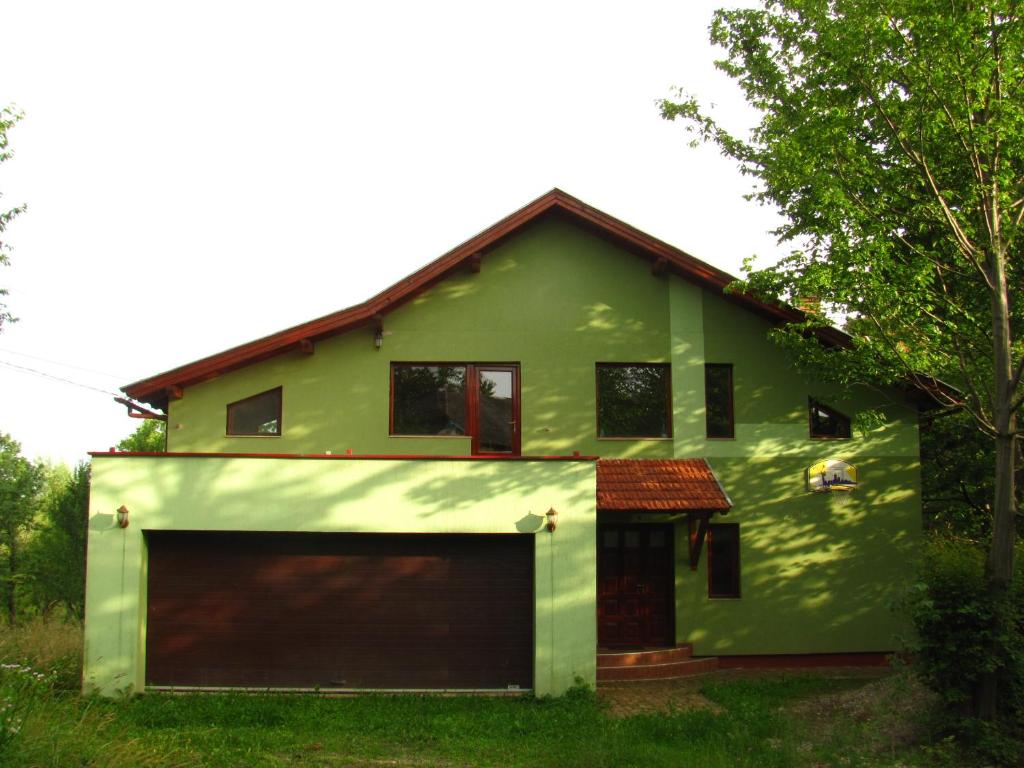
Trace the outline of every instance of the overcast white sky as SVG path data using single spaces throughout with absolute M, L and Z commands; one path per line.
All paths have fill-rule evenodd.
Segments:
M 21 321 L 0 331 L 0 429 L 21 441 L 25 455 L 73 462 L 113 445 L 137 426 L 107 394 L 28 373 L 24 367 L 112 393 L 123 384 L 364 300 L 554 186 L 736 275 L 744 258 L 756 253 L 769 263 L 780 253 L 768 231 L 778 224 L 772 213 L 742 199 L 752 184 L 712 148 L 690 149 L 681 126 L 661 121 L 654 102 L 679 85 L 715 104 L 734 127 L 753 123 L 734 84 L 715 70 L 706 30 L 717 2 L 445 2 L 68 2 L 5 0 L 0 7 L 0 105 L 16 103 L 27 116 L 9 135 L 17 157 L 0 167 L 0 206 L 28 202 L 29 210 L 8 229 L 12 265 L 0 270 L 10 309 Z

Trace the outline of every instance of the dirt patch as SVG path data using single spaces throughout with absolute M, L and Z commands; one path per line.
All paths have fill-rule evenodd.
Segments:
M 707 682 L 743 679 L 780 679 L 795 675 L 804 676 L 811 675 L 834 679 L 864 680 L 867 686 L 892 676 L 891 670 L 882 668 L 843 667 L 839 668 L 793 669 L 740 669 L 722 670 L 704 675 L 673 680 L 661 680 L 602 683 L 597 688 L 598 699 L 606 705 L 609 714 L 616 717 L 663 712 L 671 710 L 707 709 L 714 712 L 720 712 L 722 708 L 701 694 L 701 689 Z M 827 704 L 835 709 L 842 697 L 858 693 L 858 690 L 812 699 L 837 699 Z
M 702 676 L 672 680 L 633 681 L 626 683 L 602 683 L 597 689 L 597 695 L 600 701 L 606 705 L 608 714 L 614 717 L 626 717 L 638 714 L 651 714 L 663 712 L 673 709 L 678 710 L 707 709 L 717 712 L 721 711 L 720 707 L 700 693 L 700 688 L 708 678 Z
M 835 742 L 852 735 L 871 752 L 875 754 L 921 743 L 928 736 L 924 715 L 937 704 L 937 696 L 908 674 L 890 674 L 851 690 L 805 698 L 787 707 L 787 711 L 806 726 L 809 738 L 816 742 Z

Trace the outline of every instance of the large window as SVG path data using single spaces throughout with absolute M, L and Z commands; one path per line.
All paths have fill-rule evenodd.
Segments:
M 706 434 L 708 438 L 731 438 L 735 436 L 734 425 L 732 364 L 705 364 Z
M 227 409 L 227 436 L 276 436 L 281 435 L 282 387 L 274 389 L 228 404 Z
M 740 590 L 739 525 L 734 523 L 728 524 L 712 524 L 708 526 L 707 540 L 708 594 L 709 598 L 740 598 Z
M 668 364 L 621 364 L 597 363 L 597 425 L 599 438 L 666 438 L 672 436 L 670 368 Z
M 843 439 L 851 437 L 851 423 L 848 417 L 830 407 L 811 398 L 809 404 L 810 437 L 821 439 Z
M 471 436 L 473 454 L 518 454 L 520 450 L 518 365 L 462 364 L 419 364 L 393 363 L 391 370 L 391 409 L 390 434 L 398 436 Z

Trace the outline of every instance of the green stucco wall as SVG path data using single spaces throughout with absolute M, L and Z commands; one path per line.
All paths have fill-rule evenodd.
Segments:
M 595 467 L 590 461 L 523 461 L 501 462 L 428 460 L 169 458 L 115 456 L 95 458 L 92 465 L 86 593 L 84 689 L 110 694 L 145 687 L 145 530 L 180 530 L 423 533 L 500 533 L 535 537 L 535 691 L 539 694 L 560 694 L 578 678 L 594 685 L 596 633 L 595 623 L 596 575 L 593 555 Z M 544 513 L 553 506 L 560 514 L 556 532 L 544 530 Z M 131 511 L 127 530 L 117 527 L 116 510 L 123 505 Z
M 697 571 L 691 572 L 686 554 L 687 525 L 677 526 L 678 562 L 676 581 L 677 637 L 680 642 L 691 642 L 699 655 L 772 654 L 889 651 L 901 648 L 900 636 L 907 637 L 910 628 L 892 606 L 893 599 L 908 585 L 920 536 L 919 472 L 916 457 L 870 458 L 854 461 L 859 470 L 861 487 L 850 495 L 811 494 L 804 489 L 803 472 L 811 462 L 801 457 L 712 459 L 712 464 L 736 504 L 724 521 L 740 524 L 740 599 L 708 599 L 707 552 L 703 552 Z M 832 451 L 821 451 L 814 459 L 832 455 Z
M 724 521 L 740 524 L 741 598 L 708 599 L 706 551 L 694 573 L 685 555 L 676 560 L 677 641 L 692 642 L 698 655 L 888 651 L 898 648 L 910 629 L 891 604 L 910 578 L 921 533 L 920 478 L 917 411 L 900 392 L 860 389 L 849 395 L 811 381 L 797 372 L 779 349 L 766 340 L 770 323 L 717 297 L 691 288 L 679 322 L 673 313 L 674 347 L 701 348 L 706 362 L 733 364 L 735 439 L 706 439 L 704 425 L 702 360 L 698 396 L 694 398 L 695 378 L 674 380 L 676 401 L 698 402 L 697 417 L 689 416 L 686 431 L 676 429 L 675 455 L 706 457 L 735 504 Z M 824 401 L 848 416 L 874 408 L 885 413 L 887 423 L 866 435 L 857 433 L 849 440 L 822 440 L 809 438 L 808 396 Z M 806 468 L 824 458 L 844 459 L 858 467 L 860 488 L 844 498 L 808 493 L 805 482 Z M 677 552 L 685 554 L 687 524 L 677 527 Z M 684 332 L 696 324 L 701 328 L 700 341 Z M 693 319 L 693 306 L 701 306 L 700 320 Z
M 914 552 L 920 536 L 920 492 L 916 411 L 899 392 L 859 391 L 847 396 L 802 377 L 766 336 L 770 326 L 764 319 L 675 276 L 653 276 L 649 263 L 564 220 L 551 217 L 537 221 L 484 256 L 480 274 L 458 273 L 385 316 L 383 349 L 374 349 L 371 328 L 360 329 L 317 343 L 314 356 L 288 353 L 186 389 L 169 407 L 169 451 L 367 454 L 468 454 L 470 437 L 394 437 L 387 435 L 390 362 L 513 362 L 521 365 L 522 453 L 528 455 L 584 454 L 620 458 L 706 457 L 735 503 L 727 520 L 741 524 L 741 599 L 708 600 L 705 556 L 691 573 L 680 523 L 676 574 L 677 640 L 694 642 L 698 654 L 740 654 L 875 651 L 897 648 L 895 636 L 906 629 L 889 607 L 889 598 L 910 578 Z M 596 439 L 595 366 L 596 362 L 671 362 L 674 437 L 644 440 Z M 279 437 L 226 437 L 226 404 L 283 385 L 283 435 Z M 736 437 L 711 441 L 705 438 L 704 362 L 734 365 Z M 845 440 L 811 440 L 808 433 L 807 404 L 810 395 L 851 416 L 866 408 L 881 408 L 889 422 L 870 434 Z M 805 491 L 804 469 L 822 458 L 842 458 L 861 469 L 861 486 L 845 506 Z M 419 514 L 399 488 L 396 492 L 406 515 Z M 230 492 L 253 498 L 242 483 Z M 513 472 L 512 465 L 498 464 L 495 473 Z
M 480 274 L 459 273 L 385 316 L 383 349 L 374 350 L 371 328 L 362 329 L 318 343 L 314 355 L 286 354 L 185 390 L 183 399 L 170 403 L 168 450 L 173 451 L 343 453 L 348 449 L 364 454 L 464 454 L 470 451 L 469 437 L 392 437 L 388 436 L 389 374 L 391 361 L 517 362 L 521 365 L 522 453 L 526 455 L 600 454 L 645 457 L 672 457 L 672 440 L 596 440 L 595 362 L 670 362 L 668 279 L 651 277 L 649 264 L 566 222 L 545 219 L 485 256 Z M 226 437 L 226 404 L 283 384 L 283 435 L 279 437 Z

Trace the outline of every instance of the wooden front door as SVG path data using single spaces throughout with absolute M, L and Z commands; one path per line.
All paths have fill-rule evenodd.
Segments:
M 598 525 L 598 646 L 604 648 L 627 648 L 662 647 L 674 645 L 673 529 L 669 524 L 616 524 Z

